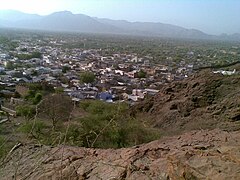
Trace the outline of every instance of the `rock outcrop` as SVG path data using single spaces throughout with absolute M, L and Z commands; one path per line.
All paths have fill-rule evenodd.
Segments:
M 219 179 L 240 179 L 240 132 L 228 132 L 220 130 L 203 130 L 201 131 L 192 131 L 179 136 L 168 137 L 146 144 L 130 148 L 116 149 L 91 149 L 75 147 L 66 147 L 62 146 L 58 147 L 35 146 L 31 145 L 20 147 L 11 153 L 5 160 L 0 169 L 1 180 L 20 179 L 44 180 L 49 179 L 69 179 L 73 180 L 88 179 L 102 179 L 106 180 L 115 179 L 164 179 Z
M 179 82 L 174 82 L 162 88 L 158 94 L 153 98 L 147 100 L 135 106 L 132 111 L 132 114 L 138 117 L 147 119 L 155 127 L 159 128 L 167 135 L 175 135 L 176 133 L 180 133 L 198 129 L 213 129 L 218 128 L 229 131 L 240 130 L 240 87 L 240 75 L 228 76 L 224 76 L 220 74 L 215 74 L 207 70 L 195 74 L 191 77 Z

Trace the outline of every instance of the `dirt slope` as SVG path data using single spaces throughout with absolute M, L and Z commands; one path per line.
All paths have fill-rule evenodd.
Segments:
M 40 179 L 44 180 L 49 179 L 103 179 L 162 179 L 229 179 L 240 179 L 240 132 L 233 132 L 229 133 L 225 131 L 218 130 L 204 131 L 194 131 L 178 136 L 167 138 L 136 147 L 116 150 L 109 149 L 105 150 L 68 147 L 57 147 L 53 148 L 47 147 L 22 146 L 16 150 L 6 159 L 6 163 L 0 169 L 1 180 L 20 179 L 31 179 L 36 180 Z
M 132 112 L 133 115 L 140 117 L 145 117 L 156 127 L 162 129 L 165 134 L 174 134 L 197 129 L 210 129 L 219 128 L 227 130 L 240 130 L 240 75 L 229 76 L 225 76 L 218 74 L 214 74 L 209 71 L 202 71 L 183 81 L 179 82 L 175 82 L 166 87 L 162 88 L 157 96 L 137 105 Z

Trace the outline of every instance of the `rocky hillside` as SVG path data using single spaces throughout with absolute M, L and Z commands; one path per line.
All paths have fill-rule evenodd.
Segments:
M 166 87 L 163 87 L 158 95 L 137 105 L 132 109 L 131 114 L 139 119 L 151 124 L 155 127 L 159 128 L 165 137 L 159 140 L 130 148 L 112 149 L 97 149 L 63 146 L 52 147 L 37 145 L 22 144 L 11 150 L 0 166 L 0 179 L 6 180 L 13 179 L 74 179 L 148 179 L 225 179 L 240 179 L 240 75 L 224 76 L 219 74 L 215 74 L 207 70 L 196 74 L 186 80 L 179 82 L 175 82 Z
M 175 82 L 162 88 L 157 96 L 137 105 L 132 112 L 133 115 L 147 118 L 154 126 L 160 128 L 164 134 L 173 134 L 199 129 L 210 129 L 219 128 L 225 130 L 240 130 L 240 75 L 224 76 L 220 74 L 215 74 L 207 70 L 206 70 L 192 76 L 192 77 L 180 82 Z
M 229 133 L 221 130 L 204 130 L 202 131 L 195 131 L 189 132 L 180 136 L 176 136 L 156 141 L 143 145 L 130 148 L 114 150 L 110 149 L 105 150 L 101 149 L 92 149 L 69 147 L 57 147 L 53 148 L 47 147 L 27 146 L 23 146 L 12 152 L 5 161 L 0 170 L 1 180 L 18 179 L 31 179 L 35 180 L 39 179 L 43 180 L 50 179 L 69 179 L 73 180 L 86 179 L 160 179 L 219 179 L 240 179 L 240 133 L 236 132 Z

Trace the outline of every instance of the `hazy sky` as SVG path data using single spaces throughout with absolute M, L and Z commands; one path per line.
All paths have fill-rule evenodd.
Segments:
M 57 11 L 66 10 L 72 11 L 74 13 L 82 13 L 91 16 L 115 19 L 122 19 L 130 21 L 137 21 L 160 22 L 178 25 L 188 28 L 195 28 L 211 34 L 230 33 L 240 33 L 240 0 L 0 0 L 0 9 L 11 9 L 18 10 L 29 13 L 34 13 L 44 15 Z

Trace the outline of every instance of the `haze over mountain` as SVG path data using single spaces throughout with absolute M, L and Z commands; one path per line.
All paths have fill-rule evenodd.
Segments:
M 161 23 L 145 22 L 130 22 L 123 20 L 115 20 L 99 18 L 92 17 L 82 14 L 74 14 L 69 11 L 62 11 L 53 13 L 49 15 L 42 16 L 35 14 L 29 14 L 18 11 L 10 10 L 0 10 L 0 27 L 11 28 L 16 28 L 37 30 L 58 31 L 76 32 L 93 33 L 121 34 L 148 36 L 168 37 L 173 38 L 205 39 L 213 39 L 236 40 L 240 40 L 240 34 L 228 35 L 223 35 L 219 36 L 209 35 L 201 31 L 194 29 L 189 29 L 182 27 L 174 25 Z

